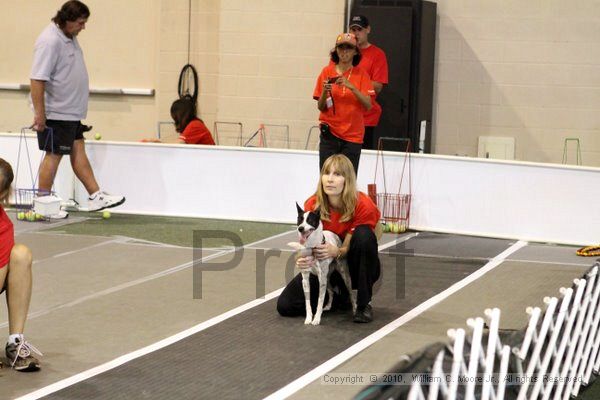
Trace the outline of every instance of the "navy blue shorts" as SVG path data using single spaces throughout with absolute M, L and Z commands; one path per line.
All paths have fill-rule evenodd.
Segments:
M 83 133 L 85 130 L 85 126 L 79 121 L 71 121 L 47 120 L 46 123 L 47 128 L 42 132 L 37 132 L 39 149 L 44 151 L 62 155 L 70 154 L 75 140 L 84 139 Z

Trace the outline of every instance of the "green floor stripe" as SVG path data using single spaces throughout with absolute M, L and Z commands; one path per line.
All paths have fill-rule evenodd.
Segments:
M 71 216 L 79 216 L 88 217 L 85 221 L 48 229 L 47 231 L 96 236 L 121 236 L 179 246 L 193 247 L 193 231 L 223 230 L 234 234 L 240 238 L 243 244 L 248 244 L 258 240 L 294 229 L 295 225 L 210 219 L 152 216 L 121 214 L 114 214 L 108 219 L 102 219 L 101 213 L 71 213 Z M 202 244 L 204 248 L 213 247 L 232 246 L 232 242 L 226 238 L 217 238 L 204 239 Z

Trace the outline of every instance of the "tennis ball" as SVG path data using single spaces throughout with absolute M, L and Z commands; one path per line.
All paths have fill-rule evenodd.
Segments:
M 20 220 L 24 220 L 25 218 L 25 213 L 23 212 L 18 212 L 17 215 L 17 219 Z
M 43 215 L 36 213 L 35 216 L 35 220 L 41 220 L 43 219 Z
M 96 141 L 97 140 L 101 140 L 102 137 L 100 133 L 96 133 L 94 137 Z
M 108 211 L 103 211 L 102 216 L 103 219 L 109 219 L 111 217 L 111 213 Z
M 390 231 L 390 227 L 387 223 L 383 223 L 385 224 L 382 224 L 384 234 L 385 233 L 389 233 Z
M 26 215 L 26 219 L 31 222 L 35 221 L 36 217 L 35 218 L 35 213 L 31 211 L 28 211 Z

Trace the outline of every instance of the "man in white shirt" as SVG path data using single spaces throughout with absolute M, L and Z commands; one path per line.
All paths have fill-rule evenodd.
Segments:
M 88 211 L 97 211 L 122 204 L 126 199 L 122 196 L 110 195 L 100 189 L 86 154 L 83 133 L 92 129 L 80 123 L 87 115 L 89 91 L 89 81 L 82 51 L 76 36 L 83 30 L 90 15 L 88 7 L 80 1 L 72 0 L 65 3 L 37 39 L 35 44 L 33 64 L 30 77 L 31 87 L 31 100 L 34 112 L 32 128 L 38 132 L 38 142 L 40 150 L 47 151 L 40 165 L 39 180 L 39 189 L 41 193 L 47 193 L 51 191 L 55 175 L 63 155 L 69 154 L 74 172 L 89 193 Z M 66 213 L 62 211 L 62 216 L 67 217 Z

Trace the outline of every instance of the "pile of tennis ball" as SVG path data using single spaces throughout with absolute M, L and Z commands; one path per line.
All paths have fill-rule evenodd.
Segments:
M 407 229 L 405 224 L 403 223 L 387 222 L 382 224 L 383 226 L 383 232 L 386 233 L 402 233 L 406 231 Z
M 17 219 L 20 220 L 24 220 L 32 222 L 37 221 L 43 220 L 45 218 L 40 214 L 38 214 L 31 210 L 26 212 L 22 212 L 22 211 L 17 213 Z

